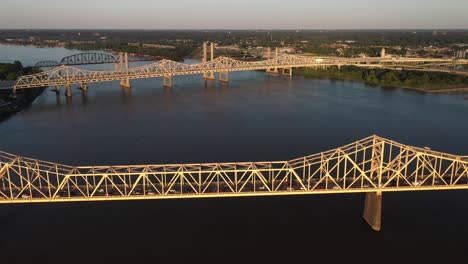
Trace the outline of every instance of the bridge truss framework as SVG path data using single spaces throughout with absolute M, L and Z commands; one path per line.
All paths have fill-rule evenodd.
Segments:
M 63 59 L 70 64 L 81 64 L 91 60 L 115 63 L 114 71 L 94 71 L 63 65 L 37 74 L 22 76 L 16 82 L 13 90 L 20 89 L 55 86 L 59 92 L 60 86 L 65 86 L 66 96 L 71 96 L 70 85 L 75 84 L 81 85 L 83 91 L 87 91 L 87 84 L 96 82 L 119 81 L 122 87 L 131 88 L 130 80 L 136 79 L 164 77 L 164 87 L 172 87 L 172 76 L 201 74 L 204 79 L 212 80 L 216 78 L 214 73 L 219 73 L 219 79 L 223 82 L 229 82 L 229 72 L 259 70 L 265 70 L 270 73 L 291 75 L 294 68 L 312 67 L 319 68 L 324 68 L 332 66 L 355 65 L 361 67 L 383 67 L 390 65 L 415 64 L 442 64 L 447 63 L 468 64 L 468 60 L 455 61 L 444 59 L 402 58 L 398 59 L 390 58 L 366 58 L 312 57 L 292 55 L 278 55 L 278 51 L 272 59 L 269 54 L 267 60 L 246 62 L 224 57 L 214 58 L 214 44 L 211 45 L 211 60 L 208 59 L 206 42 L 203 47 L 204 55 L 202 63 L 188 64 L 167 60 L 163 60 L 144 66 L 129 68 L 128 53 L 119 54 L 118 59 L 104 54 L 84 54 L 80 56 L 71 56 Z
M 339 148 L 288 161 L 184 164 L 139 165 L 119 166 L 70 166 L 12 155 L 4 152 L 0 152 L 0 203 L 28 203 L 163 199 L 178 199 L 224 197 L 360 193 L 366 193 L 364 217 L 373 229 L 381 230 L 381 201 L 383 192 L 422 191 L 468 189 L 468 156 L 453 155 L 406 145 L 376 136 L 372 136 Z

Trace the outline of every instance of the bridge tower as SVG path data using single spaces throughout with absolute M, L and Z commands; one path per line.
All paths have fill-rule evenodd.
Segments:
M 266 70 L 267 73 L 278 74 L 279 74 L 279 70 L 276 66 L 275 68 L 270 68 Z M 267 58 L 268 60 L 272 59 L 271 56 L 271 49 L 272 48 L 268 47 L 267 56 L 269 57 Z M 276 48 L 275 53 L 275 58 L 279 57 L 278 56 L 279 51 L 278 48 Z M 292 70 L 291 71 L 292 73 Z
M 381 224 L 382 202 L 382 192 L 379 190 L 382 186 L 382 172 L 383 168 L 384 154 L 385 142 L 377 136 L 374 136 L 373 141 L 372 152 L 371 165 L 370 176 L 372 181 L 377 182 L 378 188 L 376 192 L 366 193 L 363 216 L 366 221 L 371 227 L 373 229 L 377 231 L 381 231 Z
M 213 80 L 217 79 L 215 77 L 214 71 L 208 71 L 210 72 L 205 72 L 203 75 L 203 79 L 208 80 Z M 203 45 L 203 63 L 207 63 L 208 62 L 207 49 L 207 42 L 204 42 Z M 211 42 L 210 51 L 210 61 L 213 61 L 214 59 L 214 44 L 215 43 Z
M 119 68 L 118 70 L 123 72 L 123 76 L 128 75 L 129 63 L 128 57 L 128 53 L 124 53 L 120 52 L 119 55 Z M 121 79 L 120 86 L 124 88 L 131 88 L 130 78 L 125 78 Z

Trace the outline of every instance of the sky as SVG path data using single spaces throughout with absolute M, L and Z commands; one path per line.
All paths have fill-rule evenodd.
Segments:
M 0 0 L 0 28 L 31 29 L 193 29 L 468 29 L 468 0 L 306 0 L 146 0 Z

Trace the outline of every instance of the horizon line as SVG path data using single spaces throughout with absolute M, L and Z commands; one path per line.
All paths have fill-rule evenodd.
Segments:
M 427 31 L 436 30 L 459 31 L 468 31 L 468 28 L 334 28 L 330 29 L 310 28 L 283 28 L 269 29 L 261 28 L 257 29 L 235 28 L 202 28 L 198 29 L 192 28 L 161 28 L 157 29 L 131 28 L 126 29 L 122 28 L 0 28 L 0 30 L 71 30 L 107 30 L 130 31 L 134 31 L 138 30 L 145 31 L 170 31 L 168 30 L 177 31 L 366 31 L 379 31 L 377 30 L 386 31 L 407 31 L 414 30 Z

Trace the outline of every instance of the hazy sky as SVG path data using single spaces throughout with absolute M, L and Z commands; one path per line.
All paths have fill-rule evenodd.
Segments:
M 340 29 L 363 28 L 449 28 L 468 29 L 468 0 L 302 0 L 141 0 L 0 0 L 0 28 L 75 28 L 79 29 L 96 28 L 105 29 L 109 28 L 122 29 Z

